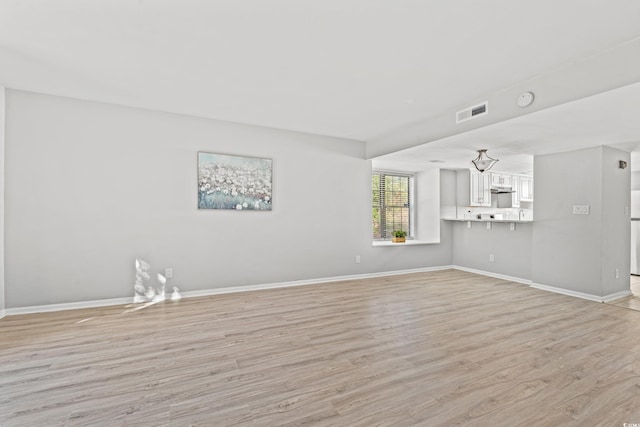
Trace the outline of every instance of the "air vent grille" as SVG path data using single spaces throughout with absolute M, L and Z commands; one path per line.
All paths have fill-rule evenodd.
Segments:
M 482 103 L 468 108 L 457 112 L 456 115 L 456 123 L 460 123 L 480 116 L 488 114 L 488 100 Z

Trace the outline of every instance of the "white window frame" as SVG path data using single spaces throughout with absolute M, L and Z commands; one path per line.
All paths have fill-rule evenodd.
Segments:
M 408 199 L 409 201 L 409 226 L 407 232 L 407 239 L 411 240 L 415 238 L 416 199 L 416 191 L 415 186 L 416 179 L 415 174 L 411 173 L 385 170 L 374 169 L 372 172 L 371 181 L 372 183 L 374 175 L 381 175 L 381 183 L 383 183 L 384 176 L 392 176 L 405 177 L 409 179 Z M 373 236 L 373 210 L 371 214 L 372 233 L 371 233 L 373 241 L 382 241 L 389 240 L 392 238 L 391 234 L 393 230 L 388 230 L 384 229 L 384 206 L 386 205 L 383 201 L 380 205 L 380 223 L 382 228 L 381 232 L 383 235 L 385 231 L 389 235 L 378 238 Z M 381 199 L 382 201 L 384 198 L 383 191 L 379 191 Z M 371 203 L 372 211 L 374 206 L 372 197 Z

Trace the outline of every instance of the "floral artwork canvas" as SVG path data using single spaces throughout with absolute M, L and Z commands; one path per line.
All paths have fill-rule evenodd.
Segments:
M 202 152 L 198 152 L 198 209 L 258 210 L 272 210 L 272 159 L 239 156 Z

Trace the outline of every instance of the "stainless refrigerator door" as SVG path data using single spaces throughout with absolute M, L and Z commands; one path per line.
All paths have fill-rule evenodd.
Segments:
M 633 190 L 631 192 L 630 213 L 630 217 L 633 218 L 640 218 L 640 190 Z
M 639 260 L 640 252 L 640 220 L 631 220 L 631 259 L 630 270 L 631 274 L 636 275 L 640 275 L 640 258 Z

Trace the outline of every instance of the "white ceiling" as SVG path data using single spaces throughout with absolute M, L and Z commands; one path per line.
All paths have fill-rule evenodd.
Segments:
M 640 82 L 625 87 L 550 108 L 484 127 L 374 159 L 375 168 L 415 171 L 427 170 L 434 167 L 455 169 L 473 167 L 470 162 L 477 154 L 475 150 L 486 148 L 490 156 L 499 160 L 493 168 L 497 171 L 533 174 L 533 156 L 604 145 L 612 146 L 627 151 L 633 151 L 640 148 Z M 632 161 L 634 170 L 640 170 L 640 162 Z
M 471 102 L 623 44 L 640 36 L 640 3 L 636 0 L 539 0 L 531 3 L 509 0 L 429 0 L 327 0 L 311 2 L 296 0 L 94 0 L 0 0 L 0 85 L 10 88 L 359 140 L 367 142 L 384 135 L 390 139 L 398 129 L 468 106 Z M 540 127 L 533 116 L 526 121 L 501 125 L 479 133 L 472 145 L 489 148 L 494 143 L 521 155 L 535 150 L 542 137 L 557 142 L 576 137 L 561 119 L 551 119 L 552 125 Z M 469 145 L 456 137 L 437 157 L 442 158 L 453 146 L 464 145 L 464 158 L 469 158 Z

